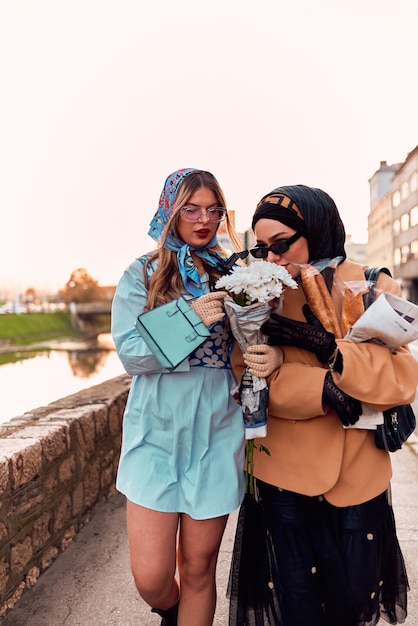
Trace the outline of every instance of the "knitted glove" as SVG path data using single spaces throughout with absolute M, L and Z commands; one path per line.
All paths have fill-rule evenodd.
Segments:
M 223 309 L 223 300 L 228 293 L 225 291 L 217 291 L 206 294 L 191 301 L 189 303 L 191 307 L 199 316 L 202 320 L 205 326 L 208 327 L 220 320 L 226 315 Z
M 248 347 L 247 351 L 243 356 L 245 362 L 249 369 L 249 373 L 260 378 L 265 378 L 267 377 L 276 370 L 279 369 L 283 362 L 283 354 L 279 347 L 263 344 L 259 345 L 253 345 Z
M 335 409 L 340 420 L 345 427 L 356 423 L 362 413 L 362 407 L 361 402 L 348 395 L 336 386 L 333 380 L 330 372 L 327 372 L 324 383 L 323 394 L 323 403 L 330 405 Z
M 268 345 L 289 346 L 298 347 L 309 351 L 315 353 L 318 359 L 322 363 L 326 363 L 335 352 L 337 347 L 334 334 L 327 331 L 316 317 L 311 311 L 309 305 L 305 304 L 302 309 L 306 319 L 307 323 L 297 321 L 280 316 L 276 314 L 271 314 L 270 319 L 261 326 L 261 331 L 268 336 Z

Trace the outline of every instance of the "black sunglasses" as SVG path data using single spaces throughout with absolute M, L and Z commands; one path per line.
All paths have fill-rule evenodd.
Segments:
M 254 248 L 250 250 L 251 255 L 256 258 L 266 259 L 270 250 L 273 254 L 280 255 L 288 251 L 291 245 L 303 235 L 297 231 L 294 235 L 287 239 L 281 239 L 277 241 L 270 246 L 261 245 Z

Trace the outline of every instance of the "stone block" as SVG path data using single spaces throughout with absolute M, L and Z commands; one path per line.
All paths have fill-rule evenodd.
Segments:
M 122 426 L 123 410 L 121 411 L 119 404 L 114 404 L 109 411 L 109 424 L 110 432 L 113 437 L 116 437 L 120 435 Z
M 77 421 L 74 425 L 75 441 L 75 445 L 78 458 L 80 458 L 84 464 L 90 460 L 94 456 L 95 450 L 95 426 L 92 412 L 90 410 L 87 416 L 85 415 Z
M 42 466 L 42 449 L 40 441 L 36 439 L 16 438 L 0 439 L 0 457 L 8 457 L 10 484 L 13 490 L 29 482 L 41 473 Z
M 61 463 L 59 467 L 58 474 L 60 484 L 70 482 L 76 478 L 76 466 L 74 454 L 72 453 L 69 457 L 65 458 Z
M 49 528 L 50 522 L 52 517 L 52 513 L 50 511 L 46 511 L 34 522 L 32 534 L 32 542 L 34 551 L 36 552 L 40 550 L 45 546 L 46 546 L 51 537 L 51 534 Z
M 29 588 L 33 587 L 36 583 L 39 577 L 40 573 L 40 571 L 38 567 L 34 566 L 29 571 L 26 577 L 26 587 Z
M 84 488 L 84 504 L 86 508 L 90 508 L 95 504 L 97 500 L 99 495 L 100 485 L 100 460 L 98 460 L 92 465 L 91 465 L 89 470 L 86 474 L 83 482 Z
M 4 597 L 4 596 L 6 592 L 9 575 L 9 565 L 7 561 L 3 558 L 1 558 L 0 561 L 0 597 Z
M 6 490 L 8 486 L 9 480 L 9 463 L 8 459 L 2 456 L 0 459 L 0 498 Z
M 64 534 L 64 535 L 61 541 L 61 550 L 63 551 L 71 544 L 73 540 L 76 535 L 76 530 L 73 525 L 72 527 L 68 528 Z
M 61 501 L 55 511 L 54 516 L 53 532 L 56 533 L 66 526 L 69 520 L 71 520 L 72 505 L 71 498 L 70 494 L 66 494 Z
M 108 406 L 102 406 L 99 410 L 94 411 L 94 416 L 96 435 L 96 441 L 104 438 L 108 435 L 109 431 L 108 410 Z
M 48 464 L 62 457 L 68 450 L 67 438 L 69 429 L 65 426 L 53 426 L 49 431 L 48 436 L 41 438 L 43 452 L 45 461 Z
M 75 488 L 73 492 L 72 501 L 72 510 L 73 516 L 79 516 L 83 512 L 84 508 L 84 488 L 83 483 L 78 483 Z
M 58 556 L 59 552 L 58 548 L 54 546 L 51 546 L 44 551 L 41 558 L 41 567 L 42 571 L 43 571 L 49 567 L 53 562 L 56 558 Z
M 24 571 L 26 565 L 29 563 L 33 556 L 33 551 L 31 538 L 27 535 L 22 541 L 11 547 L 11 574 L 13 575 L 21 573 Z

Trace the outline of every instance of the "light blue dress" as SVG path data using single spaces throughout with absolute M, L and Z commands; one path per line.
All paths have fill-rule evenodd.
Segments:
M 122 446 L 116 486 L 130 501 L 151 509 L 164 512 L 183 512 L 195 519 L 208 519 L 228 514 L 240 506 L 244 493 L 244 431 L 242 410 L 229 393 L 235 384 L 230 362 L 231 334 L 222 320 L 210 327 L 211 337 L 173 371 L 162 368 L 134 327 L 137 315 L 143 312 L 147 295 L 143 278 L 143 264 L 145 257 L 140 257 L 127 268 L 117 287 L 112 307 L 112 333 L 117 352 L 126 370 L 133 378 L 124 416 Z M 207 276 L 202 285 L 205 292 L 209 291 Z

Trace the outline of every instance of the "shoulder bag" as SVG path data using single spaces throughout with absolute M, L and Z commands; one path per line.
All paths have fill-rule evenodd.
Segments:
M 402 405 L 383 411 L 384 423 L 377 426 L 375 434 L 375 443 L 378 448 L 391 452 L 399 450 L 415 429 L 416 425 L 416 418 L 413 410 L 410 404 Z M 389 269 L 384 267 L 370 267 L 365 270 L 366 281 L 370 281 L 369 291 L 364 297 L 365 308 L 371 304 L 376 297 L 375 287 L 379 272 L 382 271 L 391 276 Z
M 190 354 L 195 350 L 210 336 L 210 332 L 203 323 L 201 319 L 190 306 L 182 296 L 178 299 L 157 307 L 138 316 L 135 325 L 136 329 L 156 357 L 165 368 L 172 369 L 176 367 Z

